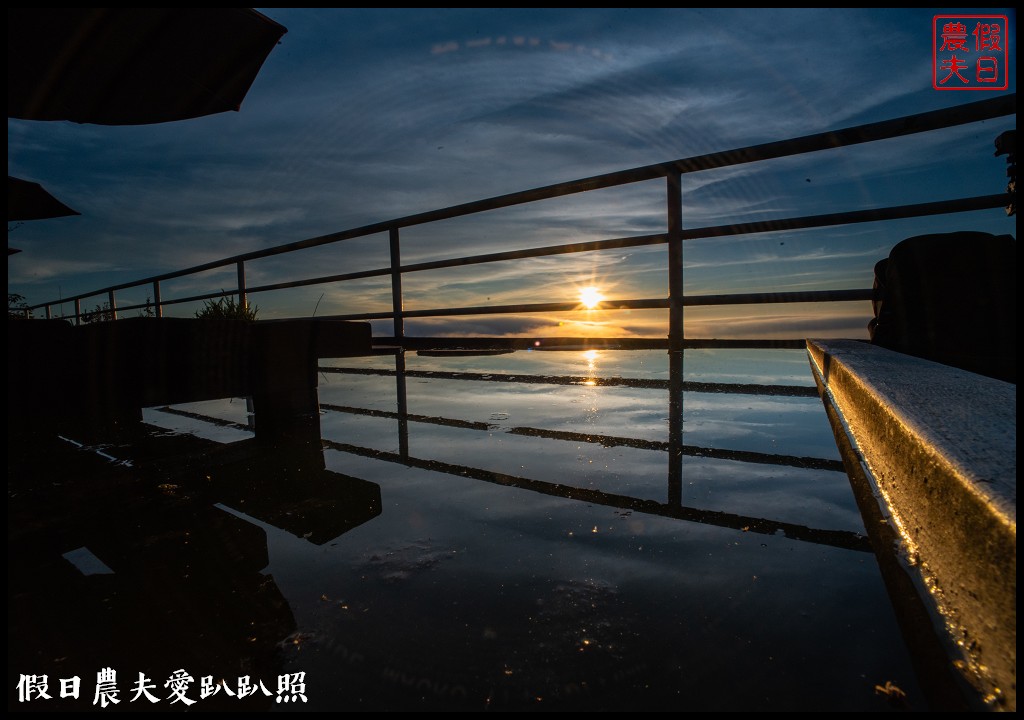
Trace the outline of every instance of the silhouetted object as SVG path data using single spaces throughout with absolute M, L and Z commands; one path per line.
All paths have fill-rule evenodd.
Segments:
M 292 611 L 272 576 L 265 573 L 269 560 L 266 531 L 199 499 L 174 476 L 161 478 L 159 456 L 131 464 L 113 463 L 88 450 L 49 436 L 16 445 L 10 459 L 15 487 L 9 507 L 9 676 L 13 673 L 48 673 L 52 684 L 57 677 L 81 676 L 84 690 L 80 699 L 54 697 L 38 708 L 89 709 L 93 693 L 84 689 L 99 669 L 113 664 L 126 682 L 142 672 L 159 686 L 154 691 L 162 700 L 152 710 L 173 709 L 163 684 L 171 672 L 184 666 L 196 680 L 187 695 L 199 700 L 199 679 L 208 674 L 234 685 L 242 675 L 262 679 L 273 694 L 277 675 L 284 672 L 278 644 L 297 629 Z M 275 700 L 260 692 L 244 699 L 219 692 L 194 707 L 206 710 L 270 710 Z M 199 443 L 187 436 L 138 440 L 135 451 L 187 453 Z M 64 558 L 66 552 L 83 547 L 113 572 L 88 575 Z M 131 695 L 123 685 L 120 699 L 130 706 Z
M 1008 216 L 1015 215 L 1016 209 L 1015 205 L 1016 195 L 1016 130 L 1002 132 L 995 140 L 996 156 L 1007 155 L 1007 172 L 1008 182 L 1006 190 L 1010 197 L 1006 210 Z
M 195 317 L 201 319 L 214 319 L 221 320 L 225 319 L 242 320 L 256 320 L 259 312 L 258 306 L 236 300 L 232 294 L 215 300 L 206 300 L 203 307 L 195 312 Z
M 913 237 L 898 243 L 887 257 L 875 265 L 876 298 L 873 302 L 875 316 L 869 324 L 871 339 L 876 345 L 1014 383 L 1016 379 L 1016 243 L 1011 235 L 996 236 L 979 232 L 957 232 Z
M 110 125 L 131 125 L 174 121 L 238 109 L 260 69 L 286 29 L 258 12 L 245 8 L 17 8 L 8 10 L 8 117 L 33 120 L 59 120 Z
M 7 363 L 8 383 L 7 410 L 9 434 L 58 423 L 62 409 L 79 393 L 75 352 L 75 327 L 63 320 L 31 320 L 11 318 L 9 313 L 7 328 Z
M 382 512 L 381 487 L 375 483 L 327 470 L 321 443 L 267 448 L 253 440 L 241 440 L 203 455 L 201 462 L 191 462 L 192 473 L 179 472 L 180 481 L 189 485 L 199 497 L 228 506 L 316 545 L 323 545 L 379 516 Z
M 63 204 L 41 186 L 40 184 L 8 176 L 8 199 L 7 222 L 22 221 L 80 215 L 77 211 Z
M 370 324 L 318 319 L 269 321 L 207 320 L 175 318 L 131 318 L 114 322 L 95 322 L 75 328 L 64 322 L 8 320 L 8 417 L 26 425 L 45 426 L 70 419 L 114 425 L 129 425 L 140 421 L 143 407 L 231 397 L 254 397 L 257 440 L 269 443 L 320 442 L 316 367 L 319 358 L 364 355 L 371 351 Z

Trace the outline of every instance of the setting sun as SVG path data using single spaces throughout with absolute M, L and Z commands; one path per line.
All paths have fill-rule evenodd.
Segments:
M 585 287 L 580 292 L 580 301 L 584 308 L 589 309 L 595 309 L 605 298 L 596 287 Z

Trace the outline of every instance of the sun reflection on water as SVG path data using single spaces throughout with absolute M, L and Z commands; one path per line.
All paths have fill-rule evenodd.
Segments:
M 583 352 L 582 355 L 587 362 L 586 373 L 587 377 L 583 384 L 589 386 L 596 386 L 597 359 L 600 357 L 600 352 L 594 348 Z

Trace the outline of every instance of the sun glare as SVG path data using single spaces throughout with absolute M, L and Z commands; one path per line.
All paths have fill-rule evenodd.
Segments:
M 596 287 L 585 287 L 580 292 L 580 301 L 584 308 L 589 309 L 595 309 L 605 298 Z

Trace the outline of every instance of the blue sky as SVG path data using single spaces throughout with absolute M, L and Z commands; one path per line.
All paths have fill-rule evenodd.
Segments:
M 117 127 L 8 120 L 9 174 L 39 182 L 83 216 L 25 223 L 9 234 L 9 244 L 25 251 L 8 259 L 8 287 L 36 303 L 270 246 L 490 196 L 637 166 L 956 105 L 993 96 L 995 92 L 942 92 L 932 89 L 932 18 L 937 10 L 915 10 L 440 10 L 260 9 L 289 29 L 251 88 L 240 112 L 162 125 Z M 1011 117 L 915 137 L 685 177 L 684 225 L 697 226 L 1002 192 L 1005 161 L 992 155 L 995 136 L 1016 124 Z M 1015 220 L 998 211 L 686 243 L 686 292 L 705 293 L 869 287 L 873 264 L 904 236 L 964 229 L 1016 234 Z M 652 182 L 520 207 L 403 231 L 403 259 L 411 261 L 664 231 L 664 183 Z M 666 297 L 665 248 L 660 246 L 485 265 L 405 276 L 406 308 L 571 301 L 580 287 L 595 285 L 609 298 Z M 689 337 L 863 335 L 868 305 L 828 305 L 828 321 L 817 306 L 731 307 L 687 312 Z M 602 312 L 409 321 L 410 334 L 666 335 L 664 312 Z M 249 265 L 249 285 L 387 265 L 387 238 L 376 236 Z M 265 317 L 385 310 L 391 304 L 388 283 L 368 280 L 251 297 Z M 166 284 L 165 298 L 232 287 L 233 270 Z M 1015 42 L 1010 36 L 1010 92 L 1015 92 Z M 121 303 L 143 301 L 145 290 L 123 296 Z M 189 315 L 194 307 L 176 306 L 168 312 Z M 1015 32 L 1013 10 L 973 11 L 1007 14 Z

